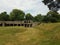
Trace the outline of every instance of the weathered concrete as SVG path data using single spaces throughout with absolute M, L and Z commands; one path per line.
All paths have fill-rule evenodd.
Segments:
M 23 21 L 0 21 L 0 26 L 21 26 L 28 27 L 32 27 L 33 26 L 33 22 L 31 20 L 25 21 L 27 20 Z

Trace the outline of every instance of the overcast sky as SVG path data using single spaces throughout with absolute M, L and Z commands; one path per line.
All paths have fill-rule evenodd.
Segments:
M 43 14 L 44 15 L 50 10 L 46 7 L 48 6 L 45 6 L 42 2 L 42 0 L 0 0 L 0 13 L 4 11 L 7 11 L 9 14 L 12 10 L 13 9 L 20 9 L 24 11 L 26 13 L 30 13 L 34 16 L 38 14 Z

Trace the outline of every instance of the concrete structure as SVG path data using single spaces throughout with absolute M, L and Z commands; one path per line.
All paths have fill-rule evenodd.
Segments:
M 21 26 L 28 27 L 32 27 L 33 25 L 33 21 L 29 20 L 24 20 L 26 21 L 0 21 L 0 26 Z

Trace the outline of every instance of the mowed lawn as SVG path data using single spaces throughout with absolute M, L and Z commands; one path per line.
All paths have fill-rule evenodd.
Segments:
M 60 23 L 43 23 L 41 24 L 31 28 L 19 27 L 0 27 L 0 45 L 60 45 Z

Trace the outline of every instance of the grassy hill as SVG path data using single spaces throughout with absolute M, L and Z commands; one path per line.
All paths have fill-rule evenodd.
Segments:
M 47 23 L 49 24 L 45 23 L 43 23 L 39 25 L 31 28 L 19 27 L 0 27 L 0 45 L 60 45 L 60 23 Z

